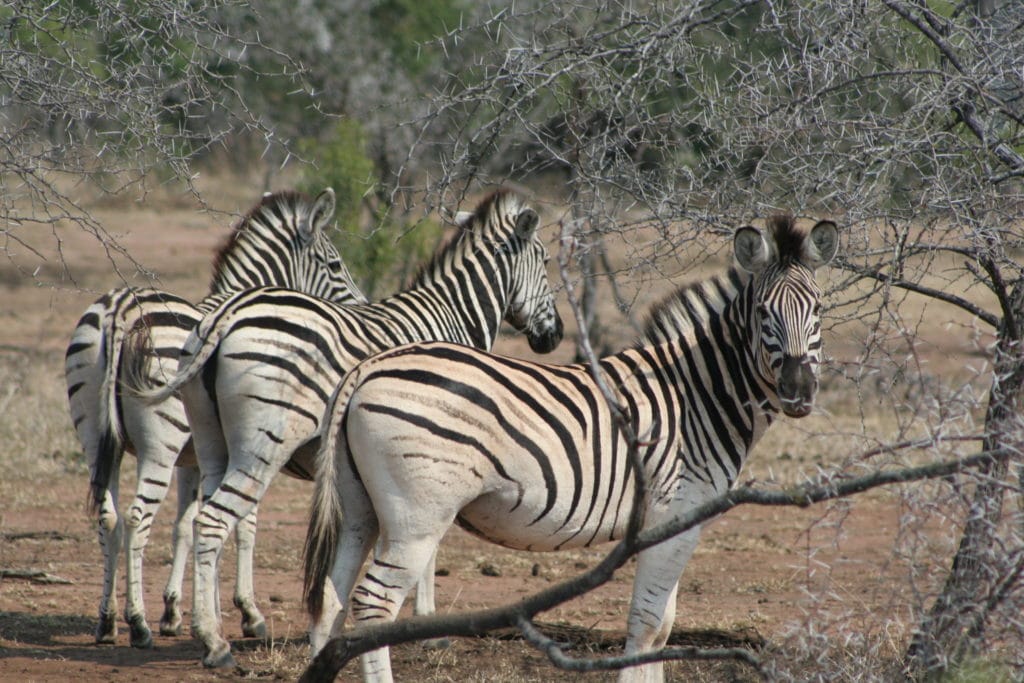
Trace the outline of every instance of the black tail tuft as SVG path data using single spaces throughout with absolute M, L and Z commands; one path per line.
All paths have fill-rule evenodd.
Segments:
M 88 506 L 91 514 L 96 515 L 102 505 L 111 480 L 111 476 L 118 467 L 122 449 L 120 441 L 110 430 L 104 430 L 99 441 L 97 456 L 90 483 L 90 494 Z

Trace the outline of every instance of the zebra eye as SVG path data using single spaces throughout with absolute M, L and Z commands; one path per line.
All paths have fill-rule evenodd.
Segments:
M 759 304 L 757 307 L 757 313 L 760 319 L 764 322 L 769 316 L 769 311 L 768 307 L 764 304 Z
M 813 315 L 816 316 L 820 316 L 821 312 L 821 305 L 820 303 L 816 303 L 813 308 Z
M 343 270 L 343 262 L 338 259 L 331 259 L 327 265 L 329 270 L 333 273 L 341 273 Z

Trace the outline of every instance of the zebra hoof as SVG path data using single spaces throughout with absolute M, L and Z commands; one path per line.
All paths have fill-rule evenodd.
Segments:
M 152 633 L 143 615 L 138 615 L 129 619 L 130 633 L 130 644 L 133 648 L 146 649 L 153 647 Z
M 100 613 L 99 620 L 95 632 L 95 640 L 96 644 L 115 644 L 118 631 L 116 617 L 112 614 Z
M 257 638 L 265 640 L 267 637 L 267 631 L 265 619 L 260 615 L 256 620 L 243 619 L 242 626 L 242 632 L 245 637 Z
M 183 624 L 181 619 L 179 616 L 176 621 L 162 619 L 160 623 L 159 630 L 161 636 L 175 637 L 181 635 L 183 631 Z
M 208 651 L 202 660 L 202 664 L 208 668 L 234 668 L 236 663 L 230 649 L 230 645 L 225 641 Z
M 159 631 L 162 636 L 179 636 L 182 634 L 183 624 L 181 613 L 177 608 L 177 599 L 171 599 L 169 600 L 165 598 L 165 609 L 160 621 Z
M 443 650 L 451 647 L 451 640 L 446 637 L 424 640 L 421 646 L 425 649 L 430 650 Z

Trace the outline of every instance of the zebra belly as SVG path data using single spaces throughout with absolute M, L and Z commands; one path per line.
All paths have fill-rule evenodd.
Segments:
M 556 507 L 538 519 L 538 512 L 542 507 L 530 504 L 530 496 L 526 496 L 518 508 L 508 495 L 489 494 L 480 497 L 463 507 L 456 519 L 460 527 L 486 540 L 511 549 L 546 552 L 593 546 L 620 538 L 625 534 L 626 519 L 605 518 L 601 521 L 584 519 L 582 515 L 573 515 L 573 519 L 566 521 L 564 508 Z

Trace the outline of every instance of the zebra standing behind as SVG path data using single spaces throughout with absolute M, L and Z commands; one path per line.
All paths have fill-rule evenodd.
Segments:
M 622 538 L 630 515 L 636 480 L 629 467 L 627 443 L 587 365 L 556 366 L 510 359 L 446 343 L 403 346 L 370 359 L 353 369 L 332 398 L 325 424 L 305 555 L 305 598 L 314 622 L 311 637 L 314 653 L 324 646 L 323 635 L 340 633 L 349 609 L 358 625 L 394 620 L 410 588 L 453 521 L 482 538 L 510 548 L 547 551 L 589 546 Z M 653 309 L 642 345 L 599 360 L 600 369 L 641 443 L 639 453 L 647 487 L 644 527 L 651 528 L 724 492 L 734 483 L 751 449 L 779 413 L 800 418 L 812 412 L 821 348 L 819 291 L 813 271 L 833 258 L 839 238 L 835 223 L 822 220 L 805 236 L 787 216 L 770 219 L 767 234 L 747 226 L 736 231 L 733 248 L 740 268 L 681 289 Z M 663 647 L 674 621 L 678 580 L 699 538 L 697 527 L 640 553 L 628 619 L 626 655 Z M 387 647 L 363 656 L 364 681 L 391 681 Z M 662 681 L 661 663 L 621 670 L 620 681 Z M 337 615 L 323 609 L 321 589 L 329 576 L 345 609 Z M 375 554 L 363 578 L 356 583 L 373 543 Z
M 265 196 L 236 226 L 216 256 L 210 295 L 194 306 L 182 298 L 153 288 L 115 288 L 89 306 L 77 324 L 66 352 L 65 371 L 72 420 L 89 464 L 91 486 L 90 507 L 98 516 L 98 535 L 104 558 L 104 585 L 95 637 L 97 643 L 114 643 L 117 635 L 115 586 L 120 546 L 125 545 L 127 590 L 125 611 L 132 647 L 151 647 L 152 635 L 145 618 L 141 575 L 143 555 L 154 516 L 168 492 L 172 472 L 180 454 L 193 465 L 178 468 L 179 500 L 172 569 L 164 594 L 165 608 L 159 629 L 163 635 L 177 635 L 181 630 L 180 598 L 185 559 L 190 551 L 198 475 L 190 449 L 186 448 L 190 436 L 180 399 L 170 396 L 157 405 L 146 405 L 118 390 L 126 333 L 137 324 L 145 324 L 158 360 L 151 368 L 155 382 L 168 370 L 164 365 L 176 361 L 189 332 L 208 311 L 234 291 L 271 283 L 293 287 L 345 304 L 365 301 L 325 232 L 335 213 L 335 195 L 329 188 L 313 200 L 290 191 Z M 138 456 L 138 486 L 126 518 L 118 516 L 119 466 L 125 449 Z M 255 607 L 250 578 L 246 584 L 241 566 L 235 601 L 245 606 L 244 627 L 247 635 L 263 635 L 263 618 Z M 247 557 L 251 568 L 251 553 L 239 552 L 240 566 Z M 252 546 L 239 538 L 240 548 Z
M 155 393 L 141 390 L 142 382 L 132 382 L 141 395 L 161 399 L 180 389 L 193 433 L 202 479 L 203 503 L 196 520 L 193 634 L 205 644 L 203 663 L 208 666 L 234 666 L 229 644 L 220 634 L 217 598 L 217 563 L 225 538 L 239 521 L 253 513 L 275 474 L 284 466 L 291 475 L 312 480 L 321 420 L 327 399 L 351 367 L 365 357 L 403 343 L 425 340 L 441 340 L 488 349 L 494 344 L 502 319 L 526 332 L 532 350 L 543 354 L 555 349 L 564 332 L 546 270 L 548 253 L 537 232 L 539 216 L 517 193 L 498 192 L 482 202 L 472 214 L 463 214 L 459 232 L 421 272 L 411 288 L 376 303 L 357 306 L 338 306 L 291 291 L 263 288 L 237 294 L 207 316 L 187 341 L 177 376 Z M 433 576 L 426 576 L 418 593 L 419 612 L 433 611 Z

